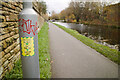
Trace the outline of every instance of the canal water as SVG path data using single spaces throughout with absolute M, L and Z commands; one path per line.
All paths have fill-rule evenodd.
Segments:
M 77 31 L 81 34 L 91 38 L 97 41 L 102 41 L 107 43 L 111 45 L 119 45 L 120 43 L 120 36 L 119 38 L 120 33 L 120 29 L 113 28 L 109 27 L 99 26 L 94 26 L 81 24 L 69 23 L 57 22 L 53 22 L 59 24 L 66 27 L 67 28 L 69 28 Z

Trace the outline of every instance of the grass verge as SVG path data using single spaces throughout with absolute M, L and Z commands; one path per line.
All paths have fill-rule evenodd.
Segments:
M 94 49 L 98 52 L 102 54 L 106 57 L 115 62 L 116 63 L 120 62 L 118 60 L 118 52 L 120 55 L 120 51 L 119 53 L 116 49 L 112 49 L 107 46 L 106 46 L 99 44 L 95 43 L 94 40 L 91 39 L 80 34 L 75 30 L 69 29 L 70 28 L 65 28 L 65 27 L 55 23 L 54 24 L 65 31 L 70 34 L 74 37 L 82 42 L 88 46 Z
M 42 28 L 38 34 L 38 39 L 39 53 L 39 57 L 40 71 L 40 78 L 51 78 L 51 71 L 50 73 L 51 68 L 50 61 L 49 46 L 48 31 L 49 28 L 47 23 L 44 23 L 43 27 Z M 9 72 L 7 72 L 4 79 L 8 79 L 13 78 L 18 79 L 22 78 L 22 69 L 21 60 L 20 60 L 16 62 L 13 69 Z
M 38 35 L 39 38 L 38 39 L 39 53 L 41 54 L 39 54 L 40 68 L 40 78 L 51 78 L 51 74 L 50 70 L 51 70 L 50 60 L 49 47 L 49 43 L 48 32 L 49 28 L 47 23 L 44 23 L 44 25 Z

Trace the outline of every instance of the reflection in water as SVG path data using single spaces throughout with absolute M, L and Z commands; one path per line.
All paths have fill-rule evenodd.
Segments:
M 76 30 L 80 33 L 88 37 L 92 38 L 96 40 L 102 40 L 112 45 L 114 45 L 119 44 L 120 38 L 120 37 L 117 36 L 120 34 L 120 29 L 111 28 L 111 27 L 97 26 L 86 25 L 80 24 L 69 23 L 55 22 L 55 23 L 65 26 L 66 28 L 70 28 L 74 30 Z

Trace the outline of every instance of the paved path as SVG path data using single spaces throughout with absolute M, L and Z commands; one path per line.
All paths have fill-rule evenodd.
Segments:
M 89 47 L 85 45 L 81 42 L 64 31 L 51 23 L 49 23 L 49 29 L 50 47 L 50 51 L 51 57 L 53 61 L 52 66 L 52 78 L 117 78 L 118 76 L 118 68 L 117 64 L 114 63 L 97 52 Z

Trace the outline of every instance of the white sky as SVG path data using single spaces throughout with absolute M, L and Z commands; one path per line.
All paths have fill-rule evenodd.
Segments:
M 60 12 L 67 7 L 68 7 L 69 3 L 71 0 L 43 0 L 46 2 L 48 11 L 51 12 L 54 10 L 57 14 L 58 13 Z
M 42 0 L 46 2 L 47 6 L 47 7 L 48 12 L 52 13 L 50 12 L 55 11 L 57 13 L 61 12 L 61 11 L 67 7 L 68 7 L 69 4 L 71 0 Z M 104 1 L 113 3 L 114 2 L 120 2 L 120 0 L 75 0 L 78 1 L 92 1 L 92 2 L 96 1 L 94 2 L 99 1 Z

